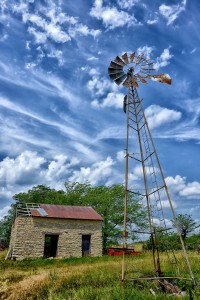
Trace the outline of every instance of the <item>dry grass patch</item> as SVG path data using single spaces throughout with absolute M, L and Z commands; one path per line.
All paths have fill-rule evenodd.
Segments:
M 8 261 L 2 269 L 0 280 L 0 300 L 7 300 L 77 300 L 127 300 L 131 299 L 138 300 L 155 299 L 159 300 L 170 299 L 174 299 L 172 296 L 161 294 L 155 282 L 126 282 L 123 289 L 121 282 L 121 257 L 103 257 L 101 258 L 90 258 L 51 260 L 39 259 L 16 262 Z M 128 278 L 153 274 L 152 254 L 147 252 L 139 256 L 132 256 L 126 257 L 126 274 Z M 195 253 L 188 253 L 197 281 L 200 277 L 200 272 L 198 268 L 200 260 L 200 256 Z M 194 295 L 193 299 L 200 299 L 199 294 L 199 288 L 197 288 Z M 164 259 L 166 270 L 170 267 L 165 254 Z M 156 298 L 149 292 L 150 288 L 156 289 Z M 183 299 L 189 299 L 188 297 Z

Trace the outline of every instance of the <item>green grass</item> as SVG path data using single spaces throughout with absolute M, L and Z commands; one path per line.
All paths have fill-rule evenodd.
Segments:
M 171 294 L 163 294 L 159 286 L 156 281 L 136 281 L 132 282 L 127 280 L 122 285 L 121 278 L 121 257 L 111 257 L 107 256 L 91 258 L 45 259 L 29 259 L 21 261 L 5 261 L 4 258 L 5 253 L 0 254 L 0 299 L 3 300 L 83 300 L 146 300 L 156 299 L 158 300 L 175 299 Z M 139 256 L 126 257 L 126 278 L 137 276 L 153 274 L 152 258 L 150 253 L 145 253 Z M 199 268 L 200 256 L 191 252 L 189 256 L 191 263 L 197 282 L 200 282 L 200 272 Z M 190 285 L 183 281 L 178 283 L 180 288 L 185 287 L 187 291 L 187 296 L 181 299 L 200 299 L 200 290 L 198 285 L 195 290 L 190 292 L 192 296 L 189 296 Z M 156 296 L 151 294 L 150 289 L 155 290 Z M 166 260 L 166 269 L 169 267 Z

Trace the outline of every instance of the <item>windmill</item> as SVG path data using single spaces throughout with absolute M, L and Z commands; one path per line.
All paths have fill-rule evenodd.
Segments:
M 128 89 L 128 93 L 124 98 L 124 111 L 127 115 L 126 146 L 126 152 L 125 157 L 126 161 L 125 180 L 124 209 L 123 249 L 127 249 L 127 241 L 128 237 L 127 226 L 127 206 L 129 199 L 129 194 L 133 194 L 134 196 L 144 200 L 147 208 L 148 221 L 149 225 L 149 233 L 151 238 L 154 273 L 154 279 L 163 280 L 167 278 L 163 269 L 162 262 L 160 258 L 160 253 L 157 240 L 157 236 L 163 232 L 166 233 L 173 228 L 169 228 L 169 219 L 165 215 L 165 210 L 172 215 L 181 244 L 182 252 L 188 275 L 186 279 L 190 280 L 194 286 L 195 282 L 194 278 L 176 218 L 172 201 L 170 197 L 166 183 L 158 156 L 143 107 L 142 102 L 138 94 L 137 89 L 140 83 L 146 84 L 149 79 L 153 81 L 169 84 L 171 84 L 171 77 L 167 74 L 163 74 L 151 75 L 154 70 L 153 65 L 149 58 L 145 58 L 143 53 L 138 55 L 134 52 L 129 55 L 125 52 L 121 57 L 117 56 L 110 64 L 108 68 L 108 73 L 111 79 L 118 85 L 122 85 Z M 182 278 L 180 265 L 172 246 L 166 244 L 166 250 L 167 256 L 174 270 L 172 277 L 178 279 Z M 142 188 L 141 183 L 130 181 L 134 171 L 139 168 L 141 168 Z M 123 253 L 122 268 L 122 281 L 124 281 L 126 275 L 124 254 Z M 134 278 L 129 278 L 129 280 L 134 280 Z

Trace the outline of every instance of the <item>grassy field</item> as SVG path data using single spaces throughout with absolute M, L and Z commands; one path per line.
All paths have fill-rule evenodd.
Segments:
M 18 261 L 4 261 L 5 253 L 1 252 L 0 255 L 0 300 L 65 300 L 63 299 L 72 300 L 127 300 L 132 299 L 136 300 L 157 299 L 177 299 L 171 294 L 162 294 L 157 283 L 152 281 L 138 281 L 134 282 L 126 281 L 122 286 L 121 279 L 121 257 L 110 257 L 106 256 L 98 258 L 85 258 L 53 259 L 37 259 Z M 144 253 L 139 256 L 129 257 L 126 258 L 127 272 L 127 278 L 132 269 L 138 270 L 142 270 L 142 274 L 138 273 L 139 276 L 147 274 L 152 274 L 152 259 L 150 253 Z M 190 291 L 190 286 L 185 284 L 185 282 L 179 282 L 179 287 L 185 287 L 187 291 L 187 295 L 182 299 L 200 299 L 200 289 L 198 283 L 200 280 L 200 271 L 199 267 L 200 259 L 200 255 L 190 252 L 189 257 L 195 277 L 197 281 L 197 286 L 195 290 Z M 150 288 L 154 290 L 157 295 L 151 295 Z

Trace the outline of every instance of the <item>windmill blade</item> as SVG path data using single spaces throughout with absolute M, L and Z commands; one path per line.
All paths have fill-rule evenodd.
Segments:
M 124 75 L 123 75 L 115 80 L 114 80 L 117 85 L 119 85 L 124 81 L 127 76 L 125 73 Z
M 122 56 L 123 59 L 126 64 L 130 63 L 129 62 L 127 53 L 124 53 Z
M 144 65 L 142 62 L 141 67 L 150 66 L 154 64 L 154 62 L 146 62 Z
M 130 84 L 130 77 L 127 77 L 125 81 L 123 82 L 123 86 L 125 86 L 129 88 Z
M 153 68 L 141 68 L 141 70 L 148 71 L 155 71 L 155 69 Z
M 147 84 L 148 83 L 143 77 L 138 74 L 137 76 L 141 82 Z
M 144 54 L 142 53 L 137 57 L 136 62 L 136 64 L 138 64 L 142 58 Z
M 112 74 L 111 73 L 110 78 L 113 80 L 120 77 L 126 73 L 123 72 L 121 72 L 116 74 Z
M 118 64 L 119 63 L 117 63 L 113 61 L 112 60 L 109 67 L 111 68 L 118 69 L 122 70 L 123 68 L 123 66 Z
M 132 76 L 131 80 L 134 87 L 138 87 L 138 84 L 134 76 L 133 78 Z
M 157 74 L 159 75 L 154 75 L 150 76 L 150 75 L 148 76 L 151 80 L 164 83 L 169 84 L 171 84 L 172 81 L 170 76 L 167 74 Z
M 125 67 L 125 64 L 123 60 L 118 56 L 117 56 L 114 61 L 115 62 L 123 67 L 124 65 Z
M 135 52 L 133 52 L 132 54 L 131 52 L 130 58 L 130 62 L 133 62 L 133 60 L 135 56 Z
M 108 74 L 110 74 L 108 75 L 115 74 L 119 73 L 123 71 L 123 69 L 119 69 L 111 68 L 109 66 L 108 70 Z
M 140 61 L 140 65 L 145 64 L 143 63 L 148 63 L 148 59 L 144 58 L 143 57 Z

